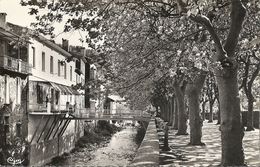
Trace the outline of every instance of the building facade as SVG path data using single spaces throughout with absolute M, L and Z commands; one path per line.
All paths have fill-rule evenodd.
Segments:
M 28 140 L 31 144 L 30 149 L 30 165 L 40 165 L 45 164 L 55 157 L 69 151 L 74 148 L 76 140 L 83 135 L 83 122 L 76 120 L 66 120 L 69 114 L 74 114 L 78 112 L 84 112 L 85 108 L 84 101 L 84 91 L 78 91 L 72 87 L 84 81 L 83 79 L 84 73 L 77 73 L 76 71 L 82 71 L 84 68 L 84 63 L 81 64 L 81 69 L 77 69 L 76 66 L 77 60 L 81 63 L 81 59 L 74 58 L 68 51 L 54 43 L 39 35 L 38 37 L 31 39 L 31 43 L 29 46 L 29 63 L 32 64 L 32 74 L 29 78 L 28 103 L 29 120 L 28 129 Z
M 61 46 L 41 36 L 34 36 L 27 40 L 23 46 L 16 45 L 15 41 L 21 41 L 22 33 L 30 30 L 10 23 L 5 22 L 5 14 L 0 14 L 0 66 L 1 70 L 0 75 L 0 102 L 1 118 L 0 122 L 1 132 L 1 149 L 2 149 L 0 162 L 4 165 L 15 165 L 19 164 L 28 165 L 43 165 L 51 161 L 51 159 L 73 149 L 77 140 L 83 135 L 84 129 L 83 121 L 67 119 L 74 114 L 80 115 L 86 111 L 86 97 L 84 86 L 79 87 L 78 85 L 84 85 L 86 81 L 85 67 L 87 63 L 83 58 L 85 53 L 81 48 L 82 57 L 74 56 L 79 52 L 69 48 L 68 40 L 63 40 Z
M 21 163 L 25 161 L 23 157 L 25 157 L 28 149 L 27 144 L 27 125 L 28 121 L 26 115 L 27 111 L 27 107 L 26 98 L 24 98 L 23 93 L 26 89 L 28 75 L 32 72 L 28 61 L 28 45 L 29 45 L 28 41 L 23 44 L 19 43 L 22 39 L 16 34 L 10 31 L 6 26 L 5 18 L 7 14 L 3 13 L 0 13 L 0 150 L 1 148 L 0 157 L 0 163 L 3 165 L 14 165 L 17 163 Z

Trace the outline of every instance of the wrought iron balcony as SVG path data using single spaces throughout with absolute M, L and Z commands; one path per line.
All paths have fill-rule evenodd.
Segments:
M 25 74 L 30 74 L 31 72 L 31 66 L 26 62 L 24 62 L 20 59 L 18 59 L 4 55 L 5 56 L 0 56 L 0 68 L 1 68 L 15 72 L 17 72 Z

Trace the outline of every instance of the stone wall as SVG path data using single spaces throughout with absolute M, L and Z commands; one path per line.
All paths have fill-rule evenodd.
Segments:
M 151 119 L 147 128 L 145 136 L 137 152 L 136 156 L 132 162 L 130 166 L 132 167 L 135 166 L 141 167 L 144 166 L 151 166 L 156 167 L 154 166 L 159 166 L 159 140 L 154 119 Z
M 49 140 L 43 141 L 38 142 L 40 143 L 34 142 L 30 145 L 30 153 L 29 157 L 30 161 L 30 166 L 40 166 L 45 165 L 50 162 L 51 162 L 52 158 L 59 156 L 67 152 L 70 152 L 74 147 L 75 149 L 75 142 L 76 144 L 78 134 L 74 131 L 75 132 L 71 132 L 72 128 L 71 130 L 69 127 L 68 125 L 69 130 L 65 130 L 68 132 L 65 132 L 62 136 L 53 138 Z M 75 124 L 75 122 L 72 123 Z M 71 127 L 71 122 L 70 125 Z
M 75 146 L 76 141 L 82 136 L 83 132 L 83 126 L 82 121 L 75 120 L 71 120 L 66 127 L 66 120 L 62 120 L 63 115 L 44 115 L 44 117 L 41 115 L 33 115 L 29 114 L 29 122 L 28 127 L 29 131 L 28 140 L 30 142 L 29 166 L 40 166 L 45 165 L 50 162 L 51 162 L 52 158 L 59 156 L 67 152 L 70 152 Z M 67 129 L 61 134 L 63 128 Z M 53 122 L 57 122 L 54 125 Z M 55 119 L 60 118 L 57 120 Z
M 69 135 L 63 136 L 62 137 L 53 139 L 51 140 L 38 143 L 34 144 L 30 146 L 30 166 L 41 166 L 51 162 L 52 158 L 59 156 L 66 152 L 70 152 L 75 146 L 75 138 L 73 134 Z

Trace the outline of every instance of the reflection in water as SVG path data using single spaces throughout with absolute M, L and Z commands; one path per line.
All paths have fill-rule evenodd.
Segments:
M 77 166 L 82 166 L 80 165 L 89 166 L 106 166 L 111 165 L 120 166 L 129 164 L 133 159 L 135 155 L 138 145 L 136 144 L 134 139 L 136 135 L 136 129 L 131 127 L 127 127 L 129 128 L 124 129 L 121 131 L 114 134 L 109 143 L 104 147 L 100 148 L 95 151 L 84 150 L 83 152 L 75 152 L 70 155 L 62 164 L 66 165 Z

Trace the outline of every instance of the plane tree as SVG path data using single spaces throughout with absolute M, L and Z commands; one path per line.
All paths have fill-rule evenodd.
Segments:
M 239 38 L 246 13 L 245 7 L 241 1 L 237 0 L 232 0 L 230 5 L 228 1 L 227 3 L 232 8 L 226 8 L 223 14 L 217 13 L 221 17 L 228 18 L 227 22 L 230 23 L 230 27 L 228 33 L 225 37 L 225 42 L 222 44 L 220 36 L 215 30 L 213 25 L 220 22 L 220 19 L 212 20 L 208 17 L 207 18 L 207 13 L 201 14 L 204 12 L 197 8 L 194 12 L 191 17 L 191 19 L 200 24 L 206 28 L 210 34 L 214 42 L 213 44 L 216 50 L 216 53 L 212 55 L 213 62 L 220 64 L 220 68 L 216 68 L 214 72 L 219 90 L 219 94 L 221 117 L 221 125 L 220 129 L 221 131 L 222 153 L 222 159 L 221 161 L 223 166 L 234 165 L 244 165 L 244 154 L 242 144 L 242 139 L 244 134 L 240 119 L 240 102 L 238 96 L 237 66 L 238 64 L 235 59 L 236 55 L 234 54 Z M 189 11 L 186 4 L 183 2 L 179 4 L 181 8 L 181 12 Z M 230 12 L 231 9 L 231 14 L 229 18 L 226 14 Z M 208 13 L 210 8 L 207 9 Z M 217 4 L 217 6 L 221 4 Z M 204 9 L 202 6 L 202 10 Z

